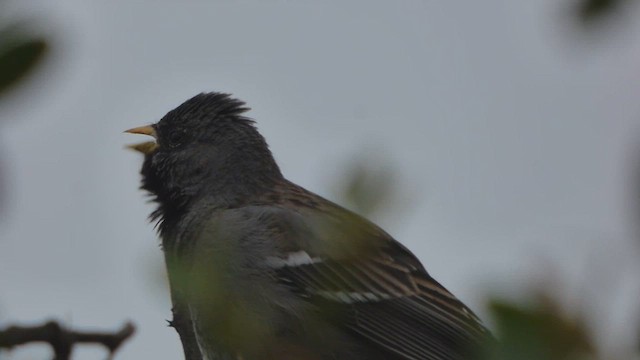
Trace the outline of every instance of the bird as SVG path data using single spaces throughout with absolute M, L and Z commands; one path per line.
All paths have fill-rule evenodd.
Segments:
M 152 136 L 153 140 L 131 145 L 132 149 L 144 154 L 140 184 L 156 207 L 149 217 L 156 225 L 166 262 L 173 305 L 173 324 L 181 337 L 186 359 L 229 360 L 324 360 L 333 359 L 402 360 L 415 359 L 454 360 L 471 359 L 473 351 L 492 339 L 491 333 L 471 310 L 432 277 L 413 253 L 373 222 L 286 179 L 274 159 L 265 139 L 258 131 L 254 120 L 248 117 L 246 103 L 224 92 L 205 92 L 190 98 L 155 123 L 134 128 L 125 132 Z

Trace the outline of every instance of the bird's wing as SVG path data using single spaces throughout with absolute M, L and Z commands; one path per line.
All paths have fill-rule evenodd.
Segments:
M 388 354 L 388 359 L 468 359 L 468 351 L 479 346 L 492 337 L 473 312 L 429 275 L 412 253 L 373 224 L 341 208 L 334 207 L 324 214 L 315 210 L 312 214 L 301 214 L 309 230 L 299 233 L 298 248 L 289 243 L 290 251 L 279 257 L 269 259 L 270 266 L 274 268 L 279 278 L 301 296 L 316 304 L 327 319 L 352 334 L 361 341 Z

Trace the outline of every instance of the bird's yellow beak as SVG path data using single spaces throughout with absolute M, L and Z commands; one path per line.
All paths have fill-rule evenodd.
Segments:
M 158 144 L 154 141 L 148 141 L 146 142 L 138 143 L 136 144 L 128 145 L 127 148 L 140 152 L 146 155 L 153 153 L 158 147 Z M 157 138 L 157 133 L 152 125 L 143 126 L 134 128 L 125 131 L 125 133 L 138 134 L 146 135 L 151 136 L 155 139 Z

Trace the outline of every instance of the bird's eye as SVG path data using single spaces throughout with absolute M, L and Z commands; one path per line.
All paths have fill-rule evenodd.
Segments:
M 185 132 L 181 130 L 175 130 L 173 131 L 167 135 L 168 145 L 171 147 L 176 147 L 182 144 L 183 141 L 185 136 Z

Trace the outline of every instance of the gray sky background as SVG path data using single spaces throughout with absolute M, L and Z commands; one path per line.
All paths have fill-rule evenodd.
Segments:
M 53 316 L 77 327 L 113 329 L 129 318 L 139 326 L 137 336 L 123 348 L 117 359 L 177 359 L 182 355 L 178 338 L 164 321 L 170 317 L 168 296 L 162 285 L 161 253 L 152 226 L 145 220 L 152 207 L 138 189 L 141 157 L 123 149 L 123 145 L 140 140 L 121 131 L 155 121 L 198 91 L 227 91 L 246 101 L 286 175 L 295 182 L 332 199 L 354 158 L 363 155 L 394 167 L 401 200 L 375 220 L 418 255 L 431 274 L 482 315 L 487 293 L 510 296 L 545 278 L 558 289 L 567 308 L 588 307 L 603 339 L 631 339 L 640 313 L 635 304 L 640 295 L 637 232 L 632 206 L 634 172 L 640 161 L 640 22 L 628 21 L 590 37 L 576 29 L 565 6 L 557 0 L 515 1 L 208 1 L 197 2 L 44 0 L 11 2 L 17 13 L 43 18 L 55 41 L 53 56 L 29 84 L 0 102 L 2 167 L 7 199 L 0 223 L 0 326 L 14 321 L 37 322 Z M 12 352 L 10 359 L 44 359 L 48 348 L 39 346 Z M 75 358 L 102 359 L 102 350 L 82 347 Z M 627 16 L 640 20 L 637 6 Z

